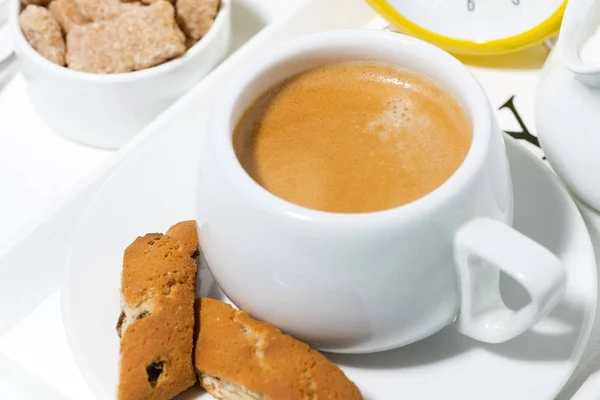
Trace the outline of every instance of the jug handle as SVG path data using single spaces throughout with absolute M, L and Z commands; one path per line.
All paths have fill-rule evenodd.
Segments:
M 586 83 L 597 85 L 600 81 L 600 64 L 587 64 L 582 61 L 579 54 L 580 46 L 578 42 L 580 32 L 588 17 L 592 7 L 597 0 L 570 0 L 567 5 L 562 23 L 559 40 L 561 54 L 564 65 Z

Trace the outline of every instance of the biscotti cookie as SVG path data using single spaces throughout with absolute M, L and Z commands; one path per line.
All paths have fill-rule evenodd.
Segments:
M 193 348 L 195 281 L 197 269 L 198 246 L 195 221 L 187 221 L 174 226 L 164 235 L 155 233 L 139 237 L 125 250 L 123 262 L 121 296 L 122 311 L 117 327 L 120 337 L 120 374 L 118 394 L 120 400 L 170 399 L 194 384 L 196 379 L 192 362 Z
M 236 310 L 228 304 L 208 298 L 203 298 L 196 301 L 196 319 L 199 323 L 199 332 L 197 337 L 194 360 L 200 383 L 214 398 L 225 400 L 319 400 L 330 399 L 347 400 L 362 399 L 362 395 L 354 383 L 348 379 L 340 369 L 317 351 L 313 350 L 306 344 L 284 334 L 272 325 L 254 320 L 245 312 Z

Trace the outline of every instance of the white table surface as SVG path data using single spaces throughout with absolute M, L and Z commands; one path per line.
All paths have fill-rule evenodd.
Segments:
M 18 74 L 8 84 L 0 89 L 0 225 L 0 253 L 9 248 L 37 225 L 46 211 L 66 197 L 68 193 L 116 152 L 91 148 L 68 141 L 49 129 L 37 116 L 28 98 L 23 77 Z M 64 399 L 83 400 L 95 398 L 83 380 L 72 358 L 62 325 L 55 322 L 63 320 L 60 311 L 60 293 L 56 292 L 43 302 L 24 320 L 0 338 L 0 398 L 13 400 L 30 399 Z M 233 15 L 234 31 L 237 21 L 244 21 L 247 37 L 253 35 L 261 27 L 284 15 L 294 11 L 305 0 L 234 0 Z M 40 321 L 48 321 L 46 330 L 40 335 Z M 239 40 L 232 45 L 234 49 L 243 43 Z

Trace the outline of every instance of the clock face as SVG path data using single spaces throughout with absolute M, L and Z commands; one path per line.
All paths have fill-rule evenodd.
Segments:
M 479 43 L 501 40 L 514 37 L 530 31 L 551 21 L 558 28 L 565 0 L 370 0 L 378 9 L 393 9 L 400 16 L 411 23 L 428 32 L 451 39 Z M 394 19 L 393 16 L 387 15 L 388 19 Z

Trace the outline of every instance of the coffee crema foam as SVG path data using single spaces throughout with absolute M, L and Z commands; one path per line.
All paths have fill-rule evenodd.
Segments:
M 233 135 L 233 146 L 240 164 L 255 181 L 276 196 L 298 205 L 317 210 L 341 213 L 359 213 L 386 210 L 412 202 L 436 189 L 452 175 L 464 160 L 471 144 L 472 128 L 469 118 L 455 99 L 424 76 L 389 64 L 370 62 L 351 62 L 324 66 L 304 72 L 270 89 L 253 103 L 238 122 Z

